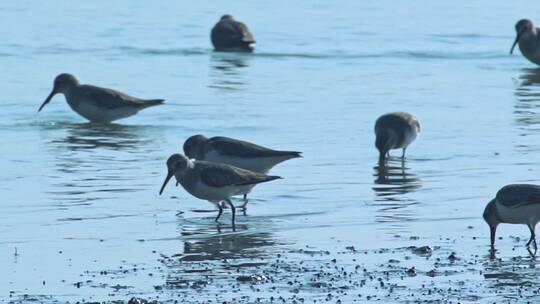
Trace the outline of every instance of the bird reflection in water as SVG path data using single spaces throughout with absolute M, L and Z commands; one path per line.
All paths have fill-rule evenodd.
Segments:
M 540 139 L 538 131 L 540 131 L 540 68 L 527 68 L 522 70 L 519 79 L 520 82 L 515 91 L 515 95 L 517 99 L 514 105 L 515 122 L 518 127 L 520 136 L 525 140 L 519 139 L 516 145 L 517 148 L 526 152 L 540 149 L 540 145 L 537 139 Z
M 237 233 L 222 233 L 217 231 L 214 224 L 205 225 L 200 223 L 192 224 L 183 221 L 180 225 L 180 231 L 183 248 L 180 252 L 163 259 L 162 262 L 168 270 L 166 279 L 166 283 L 169 288 L 176 288 L 197 285 L 200 281 L 204 284 L 208 282 L 208 278 L 222 275 L 229 277 L 232 272 L 236 273 L 240 269 L 254 268 L 268 263 L 268 258 L 275 258 L 276 252 L 282 244 L 275 240 L 272 232 L 253 230 L 253 226 L 258 222 L 249 222 L 251 228 L 249 232 L 247 225 L 237 224 Z M 264 219 L 264 225 L 268 225 L 268 219 Z
M 67 129 L 67 135 L 62 138 L 52 139 L 51 144 L 74 151 L 83 150 L 90 150 L 98 148 L 104 148 L 114 150 L 136 149 L 138 147 L 146 143 L 140 138 L 144 131 L 145 127 L 127 126 L 116 124 L 104 124 L 84 123 L 82 124 L 67 124 L 58 127 Z M 149 136 L 145 141 L 148 143 L 150 141 Z
M 373 189 L 378 198 L 374 204 L 380 208 L 376 217 L 376 222 L 393 222 L 398 230 L 402 230 L 405 222 L 415 218 L 414 212 L 406 208 L 408 207 L 417 204 L 417 201 L 403 196 L 405 194 L 416 191 L 421 188 L 421 179 L 415 174 L 411 173 L 409 168 L 405 166 L 405 161 L 401 158 L 390 157 L 385 163 L 379 163 L 374 167 L 376 180 L 375 178 Z
M 250 54 L 230 53 L 213 53 L 210 58 L 211 62 L 211 82 L 209 87 L 225 90 L 237 90 L 246 85 L 248 80 L 242 72 L 243 69 L 249 66 Z
M 407 193 L 418 190 L 421 186 L 421 182 L 419 178 L 416 174 L 411 173 L 409 168 L 405 167 L 405 162 L 400 158 L 398 159 L 390 159 L 386 164 L 380 163 L 374 167 L 375 171 L 376 180 L 374 181 L 375 185 L 373 189 L 378 196 L 390 196 Z
M 140 168 L 145 167 L 139 163 L 149 161 L 148 156 L 160 151 L 154 143 L 156 136 L 151 134 L 155 128 L 140 126 L 136 127 L 113 124 L 95 124 L 91 123 L 75 124 L 60 123 L 46 128 L 54 127 L 58 132 L 53 133 L 60 135 L 47 142 L 54 158 L 52 166 L 59 174 L 51 174 L 48 180 L 52 182 L 49 192 L 51 199 L 63 203 L 78 204 L 91 202 L 99 199 L 116 198 L 117 196 L 111 197 L 112 193 L 119 195 L 123 193 L 142 191 L 146 182 L 137 177 L 141 175 Z
M 182 255 L 182 261 L 186 261 L 197 262 L 213 260 L 252 259 L 259 258 L 267 255 L 269 251 L 266 247 L 272 247 L 277 245 L 270 232 L 247 232 L 247 225 L 237 225 L 237 231 L 243 230 L 239 233 L 224 233 L 220 232 L 214 228 L 207 227 L 203 230 L 193 231 L 193 227 L 183 225 L 183 230 L 181 233 L 184 244 L 184 249 Z

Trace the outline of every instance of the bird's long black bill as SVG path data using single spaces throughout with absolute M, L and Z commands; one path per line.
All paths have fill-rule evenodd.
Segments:
M 43 109 L 46 104 L 48 104 L 53 97 L 53 96 L 57 93 L 53 90 L 48 96 L 45 100 L 41 105 L 38 110 L 39 113 L 42 109 Z
M 493 248 L 495 244 L 496 232 L 497 226 L 490 226 L 490 233 L 491 245 Z
M 159 196 L 160 195 L 162 194 L 165 187 L 169 181 L 174 175 L 172 171 L 169 171 L 159 192 Z
M 520 34 L 518 34 L 517 33 L 516 38 L 511 48 L 510 53 L 511 54 L 513 54 L 513 51 L 518 42 L 519 42 Z

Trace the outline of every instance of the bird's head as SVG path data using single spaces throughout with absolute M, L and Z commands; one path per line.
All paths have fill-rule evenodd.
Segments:
M 55 78 L 53 88 L 51 92 L 42 104 L 38 110 L 38 112 L 42 110 L 45 105 L 49 103 L 56 93 L 67 93 L 73 88 L 79 85 L 78 81 L 73 75 L 66 73 L 62 73 Z
M 528 32 L 534 31 L 534 27 L 533 22 L 527 19 L 522 19 L 517 22 L 515 26 L 516 32 L 516 37 L 510 51 L 510 54 L 512 54 L 514 49 L 516 45 L 524 34 Z
M 209 139 L 208 138 L 204 136 L 199 134 L 200 135 L 195 135 L 190 137 L 184 142 L 183 149 L 184 153 L 187 157 L 191 159 L 193 158 L 197 159 L 205 142 Z
M 191 163 L 191 161 L 185 156 L 181 154 L 172 154 L 167 161 L 167 174 L 159 193 L 161 195 L 165 187 L 171 178 L 177 174 L 181 175 L 187 170 Z
M 487 224 L 489 225 L 490 229 L 490 234 L 491 246 L 494 246 L 495 242 L 496 232 L 497 227 L 501 221 L 500 220 L 497 210 L 496 205 L 496 199 L 492 199 L 486 206 L 483 215 L 483 217 Z
M 220 21 L 232 21 L 234 20 L 233 16 L 229 14 L 224 14 L 226 15 L 221 16 Z

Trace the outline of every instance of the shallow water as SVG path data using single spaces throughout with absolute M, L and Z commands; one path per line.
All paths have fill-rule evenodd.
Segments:
M 351 302 L 372 299 L 391 302 L 434 300 L 454 302 L 529 300 L 536 295 L 540 284 L 534 270 L 540 266 L 523 247 L 529 235 L 525 226 L 501 226 L 496 259 L 489 259 L 489 231 L 481 216 L 484 206 L 503 184 L 519 182 L 538 183 L 540 143 L 540 70 L 517 54 L 507 55 L 514 38 L 514 22 L 530 13 L 529 5 L 487 1 L 453 3 L 398 3 L 382 1 L 317 3 L 267 2 L 223 3 L 163 2 L 159 4 L 125 1 L 98 3 L 26 1 L 0 4 L 2 81 L 0 168 L 0 269 L 0 300 L 56 302 L 129 300 L 133 296 L 164 301 L 265 301 L 281 296 L 289 302 L 302 299 Z M 195 133 L 241 138 L 275 148 L 304 151 L 304 158 L 284 162 L 271 172 L 285 178 L 254 188 L 246 215 L 238 217 L 237 231 L 232 233 L 228 211 L 216 226 L 212 204 L 197 200 L 170 184 L 162 197 L 157 194 L 166 172 L 165 161 L 170 154 L 179 151 L 184 140 Z M 83 82 L 113 88 L 141 97 L 166 99 L 166 103 L 109 126 L 88 124 L 71 110 L 59 95 L 37 115 L 36 110 L 52 88 L 53 77 L 62 72 L 72 72 Z M 423 131 L 409 149 L 405 163 L 394 157 L 385 171 L 378 168 L 372 124 L 381 113 L 398 110 L 409 111 L 419 118 Z M 210 51 L 208 31 L 222 13 L 230 13 L 249 24 L 258 42 L 254 54 L 221 54 Z M 419 256 L 410 246 L 431 246 L 433 253 Z M 250 275 L 266 277 L 257 282 L 243 278 Z M 459 259 L 447 259 L 453 251 Z

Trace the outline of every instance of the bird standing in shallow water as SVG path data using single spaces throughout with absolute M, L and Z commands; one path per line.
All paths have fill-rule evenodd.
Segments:
M 379 152 L 379 162 L 383 164 L 391 149 L 396 149 L 403 148 L 402 158 L 404 159 L 406 149 L 415 139 L 420 131 L 420 125 L 417 119 L 411 114 L 404 112 L 395 112 L 380 116 L 375 123 L 375 130 L 376 138 L 375 145 Z
M 250 45 L 255 43 L 254 37 L 248 27 L 243 23 L 235 20 L 232 16 L 227 14 L 222 16 L 220 19 L 212 29 L 211 34 L 211 41 L 216 51 L 235 52 L 252 52 L 254 48 Z
M 183 145 L 183 149 L 186 156 L 194 159 L 227 164 L 243 169 L 260 173 L 267 174 L 271 168 L 284 161 L 294 158 L 302 157 L 301 152 L 293 151 L 281 151 L 271 149 L 248 142 L 236 139 L 225 137 L 216 137 L 208 138 L 202 135 L 195 135 L 188 138 Z M 247 193 L 244 193 L 244 203 L 242 206 L 244 209 L 247 203 Z
M 214 203 L 219 210 L 218 215 L 215 220 L 216 222 L 223 212 L 223 208 L 219 203 L 224 202 L 228 204 L 232 212 L 232 222 L 233 230 L 235 230 L 235 208 L 230 199 L 233 196 L 245 193 L 255 185 L 261 183 L 270 181 L 282 178 L 278 176 L 271 176 L 246 170 L 225 164 L 194 160 L 192 160 L 181 154 L 172 154 L 167 161 L 168 173 L 162 186 L 159 193 L 161 195 L 168 181 L 174 176 L 187 192 L 196 197 Z
M 530 238 L 526 245 L 528 247 L 533 243 L 535 251 L 537 248 L 535 237 L 535 226 L 540 220 L 540 186 L 528 184 L 513 184 L 502 187 L 497 193 L 495 198 L 488 203 L 483 214 L 484 219 L 490 227 L 490 236 L 492 249 L 494 247 L 497 227 L 500 223 L 521 224 L 527 225 L 531 234 Z
M 515 26 L 516 32 L 516 38 L 510 50 L 510 54 L 512 54 L 516 44 L 519 44 L 519 48 L 524 57 L 530 61 L 539 65 L 540 65 L 540 35 L 539 33 L 540 29 L 536 28 L 530 20 L 526 19 L 522 19 L 517 22 Z
M 162 104 L 164 99 L 139 99 L 111 89 L 104 88 L 88 85 L 81 85 L 73 75 L 64 73 L 59 75 L 55 78 L 53 90 L 39 108 L 38 112 L 40 112 L 58 92 L 64 94 L 67 102 L 74 111 L 91 122 L 107 123 L 134 115 L 139 111 L 146 108 Z

